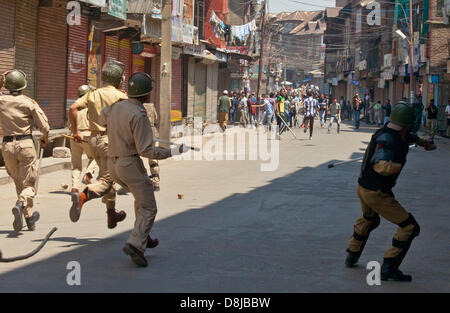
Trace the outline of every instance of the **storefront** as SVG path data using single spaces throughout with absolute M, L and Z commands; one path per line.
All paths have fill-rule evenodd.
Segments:
M 64 128 L 66 123 L 66 92 L 67 48 L 67 42 L 68 28 L 66 16 L 66 1 L 53 1 L 51 6 L 40 6 L 38 12 L 38 27 L 37 38 L 36 61 L 36 71 L 35 75 L 36 81 L 36 90 L 35 94 L 36 100 L 41 106 L 48 118 L 51 128 Z
M 88 49 L 89 22 L 87 17 L 81 16 L 81 25 L 77 25 L 69 26 L 68 35 L 68 47 L 67 78 L 66 105 L 67 109 L 75 102 L 78 97 L 78 88 L 82 85 L 87 84 L 88 68 L 88 55 L 87 57 Z

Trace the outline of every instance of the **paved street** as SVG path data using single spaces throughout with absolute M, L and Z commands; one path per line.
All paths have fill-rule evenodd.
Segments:
M 146 252 L 149 268 L 137 268 L 121 250 L 134 221 L 132 195 L 118 196 L 117 208 L 126 210 L 129 217 L 114 230 L 107 230 L 105 208 L 99 199 L 84 206 L 80 221 L 74 225 L 69 219 L 70 196 L 61 188 L 61 183 L 70 183 L 70 170 L 63 170 L 40 176 L 40 196 L 36 200 L 36 207 L 42 215 L 36 232 L 23 231 L 17 238 L 12 231 L 11 209 L 15 201 L 15 191 L 12 184 L 0 185 L 0 248 L 6 258 L 25 253 L 33 249 L 53 226 L 59 227 L 52 239 L 40 253 L 28 260 L 0 265 L 0 292 L 290 292 L 450 292 L 449 197 L 450 177 L 448 167 L 450 144 L 449 139 L 437 138 L 438 151 L 426 152 L 420 148 L 414 149 L 394 191 L 402 204 L 412 212 L 421 226 L 421 234 L 413 243 L 401 269 L 414 277 L 411 283 L 382 282 L 382 286 L 369 287 L 366 282 L 366 264 L 370 261 L 382 262 L 382 254 L 389 247 L 396 227 L 383 220 L 368 242 L 359 267 L 350 270 L 344 267 L 345 250 L 353 228 L 353 222 L 361 213 L 356 191 L 360 162 L 328 170 L 327 165 L 334 161 L 356 158 L 362 155 L 374 129 L 362 124 L 360 131 L 356 133 L 350 125 L 344 125 L 341 134 L 327 134 L 326 129 L 316 128 L 313 140 L 309 141 L 301 129 L 295 129 L 298 140 L 286 132 L 280 142 L 280 164 L 277 171 L 261 172 L 259 161 L 164 161 L 161 170 L 161 191 L 157 193 L 158 215 L 151 235 L 160 238 L 160 247 Z M 81 286 L 71 287 L 66 284 L 67 264 L 70 260 L 81 263 Z M 177 193 L 184 193 L 184 200 L 177 199 Z

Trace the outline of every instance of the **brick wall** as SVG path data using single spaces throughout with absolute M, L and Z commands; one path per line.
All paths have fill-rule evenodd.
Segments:
M 429 49 L 430 53 L 429 59 L 430 61 L 430 73 L 442 73 L 447 66 L 447 61 L 449 57 L 449 44 L 448 40 L 450 37 L 450 27 L 447 25 L 434 25 L 430 25 L 429 43 L 430 45 Z

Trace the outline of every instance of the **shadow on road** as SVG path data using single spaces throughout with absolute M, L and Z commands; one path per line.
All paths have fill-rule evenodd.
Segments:
M 345 249 L 349 238 L 353 231 L 353 222 L 360 214 L 359 200 L 356 196 L 356 183 L 360 164 L 352 164 L 332 169 L 327 168 L 328 162 L 315 168 L 307 167 L 272 181 L 267 185 L 255 189 L 247 193 L 235 194 L 207 206 L 195 208 L 156 222 L 151 235 L 160 238 L 160 245 L 155 249 L 146 252 L 150 267 L 144 269 L 135 267 L 121 249 L 128 236 L 128 231 L 106 239 L 93 238 L 81 239 L 61 237 L 51 239 L 69 243 L 67 247 L 80 246 L 39 262 L 0 275 L 0 292 L 32 291 L 69 292 L 75 291 L 90 292 L 283 292 L 367 292 L 382 291 L 413 292 L 450 291 L 447 279 L 449 254 L 447 242 L 449 228 L 445 194 L 437 193 L 428 194 L 436 199 L 437 205 L 426 208 L 431 217 L 425 218 L 424 213 L 415 215 L 421 225 L 423 232 L 414 243 L 405 263 L 406 272 L 412 273 L 415 280 L 408 284 L 385 283 L 375 288 L 366 284 L 366 263 L 375 260 L 381 262 L 383 251 L 389 247 L 395 228 L 385 220 L 373 234 L 361 259 L 361 266 L 354 269 L 344 268 Z M 72 260 L 81 264 L 81 287 L 70 287 L 66 284 L 67 264 Z M 422 181 L 415 179 L 415 174 L 406 172 L 402 191 L 406 196 L 426 186 Z M 407 207 L 413 208 L 419 206 L 405 197 L 401 199 Z M 415 154 L 413 164 L 423 162 L 424 156 Z M 351 158 L 361 157 L 362 153 L 357 152 Z M 159 203 L 159 210 L 164 210 L 164 203 Z M 432 260 L 432 268 L 426 265 Z M 197 197 L 202 197 L 200 189 Z M 441 218 L 447 214 L 447 219 Z

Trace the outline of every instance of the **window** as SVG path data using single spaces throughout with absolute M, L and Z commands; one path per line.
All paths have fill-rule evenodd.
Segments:
M 198 35 L 199 39 L 204 39 L 204 21 L 205 17 L 204 6 L 204 0 L 197 0 L 195 1 L 194 20 L 194 26 L 198 27 Z
M 437 0 L 436 3 L 436 17 L 442 17 L 443 15 L 443 10 L 444 0 Z

